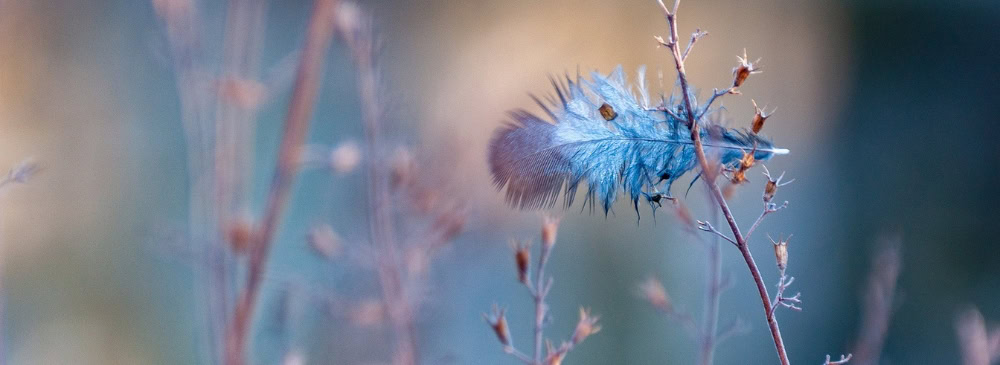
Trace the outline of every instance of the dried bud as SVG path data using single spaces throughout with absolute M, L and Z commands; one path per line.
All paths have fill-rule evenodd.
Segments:
M 341 239 L 329 224 L 322 224 L 312 228 L 308 235 L 307 240 L 313 250 L 326 259 L 332 259 L 340 255 L 342 251 Z
M 794 179 L 783 183 L 781 181 L 784 175 L 784 173 L 777 177 L 778 178 L 773 178 L 770 173 L 765 165 L 763 174 L 768 180 L 765 186 L 764 191 L 762 198 L 765 203 L 770 203 L 776 193 L 777 188 L 788 184 L 794 181 Z
M 231 248 L 235 254 L 244 254 L 248 252 L 254 235 L 253 225 L 248 217 L 240 217 L 230 222 L 228 225 L 226 234 Z
M 733 184 L 739 184 L 749 181 L 746 177 L 746 171 L 752 167 L 755 163 L 755 157 L 754 159 L 755 150 L 751 150 L 750 152 L 744 152 L 743 156 L 740 160 L 737 169 L 734 173 L 731 180 Z
M 329 160 L 330 168 L 337 173 L 347 173 L 353 171 L 361 161 L 361 152 L 356 142 L 351 141 L 347 141 L 342 143 L 335 148 L 331 150 Z
M 359 304 L 351 310 L 350 317 L 351 322 L 357 326 L 362 327 L 371 327 L 382 323 L 386 315 L 386 311 L 382 302 L 377 299 L 367 299 Z
M 484 317 L 495 333 L 501 343 L 505 346 L 511 346 L 511 339 L 507 322 L 505 316 L 505 309 L 500 308 L 494 303 L 491 313 L 488 315 L 484 313 Z
M 744 50 L 743 57 L 737 56 L 739 63 L 737 67 L 733 69 L 734 76 L 733 85 L 734 88 L 740 87 L 750 75 L 761 72 L 759 68 L 756 64 L 759 60 L 750 63 L 746 54 L 746 50 Z
M 591 316 L 588 309 L 580 308 L 580 318 L 571 340 L 574 346 L 584 341 L 588 337 L 599 332 L 601 328 L 597 323 L 600 318 Z
M 651 277 L 640 285 L 640 290 L 645 299 L 655 308 L 661 311 L 667 312 L 672 310 L 672 304 L 666 291 L 662 284 L 656 279 Z
M 219 87 L 219 93 L 223 101 L 230 104 L 246 110 L 254 109 L 258 107 L 266 97 L 267 91 L 266 87 L 258 81 L 247 79 L 230 78 L 222 81 Z
M 415 175 L 416 165 L 415 161 L 412 155 L 407 149 L 400 147 L 395 152 L 391 164 L 391 186 L 395 188 L 401 185 L 405 185 L 412 181 Z
M 560 220 L 559 218 L 555 218 L 551 216 L 544 216 L 543 221 L 541 235 L 543 247 L 550 248 L 555 244 Z
M 605 103 L 600 106 L 599 111 L 601 115 L 606 121 L 610 121 L 616 118 L 617 114 L 611 105 Z
M 531 245 L 514 241 L 511 244 L 515 251 L 515 259 L 517 267 L 518 281 L 527 285 L 529 283 L 530 265 L 530 246 Z
M 777 181 L 773 180 L 768 180 L 765 186 L 763 197 L 763 201 L 768 204 L 773 198 L 776 192 L 778 186 Z
M 774 251 L 777 265 L 778 269 L 783 272 L 787 266 L 788 261 L 788 257 L 787 244 L 791 237 L 791 234 L 787 239 L 779 237 L 779 241 L 775 241 L 769 237 L 771 240 L 774 247 Z
M 758 107 L 754 100 L 752 100 L 755 110 L 755 114 L 751 124 L 753 133 L 759 133 L 762 129 L 767 118 L 769 118 L 774 112 L 773 110 L 769 113 Z
M 560 365 L 568 352 L 568 348 L 566 344 L 565 344 L 559 348 L 555 348 L 550 341 L 546 341 L 547 354 L 548 354 L 545 360 L 545 365 Z
M 690 211 L 685 204 L 678 200 L 674 200 L 674 206 L 676 214 L 678 218 L 684 225 L 686 229 L 693 230 L 696 226 L 695 221 L 692 216 Z
M 466 221 L 466 217 L 458 209 L 454 209 L 445 212 L 437 216 L 432 224 L 432 228 L 434 232 L 439 232 L 441 236 L 442 241 L 446 242 L 450 241 L 463 231 Z

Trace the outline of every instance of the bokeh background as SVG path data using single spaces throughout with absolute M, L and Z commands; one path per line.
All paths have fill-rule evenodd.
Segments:
M 797 181 L 778 193 L 791 207 L 765 220 L 760 232 L 793 235 L 789 270 L 804 300 L 802 312 L 778 311 L 789 354 L 796 363 L 821 363 L 824 355 L 850 352 L 861 325 L 862 293 L 880 236 L 900 236 L 903 261 L 896 306 L 880 363 L 956 364 L 961 359 L 953 322 L 961 309 L 976 305 L 988 320 L 1000 321 L 1000 229 L 995 188 L 1000 177 L 1000 5 L 993 1 L 707 1 L 681 4 L 681 34 L 700 28 L 711 32 L 696 47 L 688 63 L 689 76 L 703 94 L 728 83 L 737 53 L 760 57 L 765 73 L 751 77 L 740 96 L 723 98 L 733 125 L 743 125 L 752 117 L 751 100 L 779 108 L 765 132 L 793 153 L 768 162 L 771 171 L 785 171 Z M 45 169 L 28 184 L 7 191 L 2 200 L 4 359 L 16 364 L 194 364 L 205 360 L 193 282 L 198 281 L 181 238 L 187 223 L 189 186 L 178 94 L 161 25 L 148 1 L 1 0 L 0 13 L 0 167 L 31 156 Z M 508 306 L 515 344 L 529 342 L 531 308 L 529 297 L 515 279 L 509 238 L 538 238 L 539 214 L 509 209 L 491 184 L 484 159 L 488 137 L 514 107 L 538 111 L 528 95 L 549 93 L 548 75 L 610 70 L 621 63 L 629 73 L 646 64 L 654 91 L 674 80 L 669 57 L 651 38 L 667 31 L 654 1 L 463 1 L 362 1 L 374 17 L 384 45 L 382 56 L 389 99 L 389 140 L 414 151 L 453 197 L 467 202 L 467 230 L 432 263 L 426 303 L 418 315 L 420 354 L 426 364 L 512 364 L 480 316 L 495 302 Z M 637 285 L 652 275 L 662 281 L 678 307 L 699 316 L 704 303 L 705 250 L 680 229 L 673 214 L 637 215 L 622 201 L 609 216 L 565 209 L 550 273 L 556 278 L 551 300 L 553 321 L 547 333 L 556 341 L 570 336 L 580 305 L 600 315 L 604 330 L 568 355 L 572 364 L 684 364 L 695 362 L 694 344 L 680 324 L 656 313 L 638 294 Z M 309 363 L 381 363 L 388 360 L 385 328 L 358 328 L 309 300 L 300 300 L 292 331 L 269 325 L 289 284 L 308 299 L 331 293 L 351 298 L 374 295 L 365 265 L 330 263 L 312 256 L 303 238 L 315 222 L 329 222 L 352 245 L 365 246 L 364 173 L 337 176 L 311 170 L 302 174 L 276 247 L 255 338 L 258 363 L 274 363 L 290 345 L 301 349 Z M 753 283 L 736 249 L 723 247 L 723 268 L 735 285 L 722 296 L 721 323 L 742 318 L 752 330 L 719 346 L 716 363 L 772 363 L 776 360 Z M 309 142 L 320 145 L 363 140 L 353 67 L 342 44 L 332 45 Z M 312 2 L 294 0 L 269 4 L 261 71 L 280 70 L 282 58 L 300 44 Z M 279 96 L 260 111 L 253 207 L 262 203 L 288 96 Z M 762 179 L 755 171 L 731 202 L 739 221 L 747 226 L 758 213 Z M 225 12 L 221 1 L 197 5 L 205 21 L 205 44 L 219 41 Z M 762 233 L 751 244 L 768 283 L 777 282 L 769 244 Z M 709 215 L 700 184 L 685 199 L 698 219 Z M 681 197 L 684 180 L 673 191 Z

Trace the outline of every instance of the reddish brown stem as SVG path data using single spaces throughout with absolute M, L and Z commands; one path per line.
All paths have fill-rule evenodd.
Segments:
M 240 293 L 226 341 L 226 365 L 244 365 L 252 317 L 266 268 L 267 261 L 275 234 L 288 202 L 298 168 L 302 147 L 307 133 L 316 96 L 318 92 L 326 52 L 333 34 L 333 23 L 337 0 L 316 0 L 309 24 L 289 108 L 284 127 L 284 135 L 279 149 L 277 164 L 271 186 L 265 211 L 251 243 L 245 288 Z
M 715 182 L 716 174 L 712 171 L 704 151 L 698 124 L 689 95 L 689 90 L 683 58 L 678 43 L 678 31 L 675 17 L 680 0 L 676 0 L 672 12 L 659 0 L 662 9 L 670 27 L 670 38 L 666 43 L 672 54 L 683 96 L 684 110 L 699 164 L 703 172 L 702 177 L 727 221 L 733 233 L 739 249 L 756 284 L 761 301 L 781 365 L 788 365 L 789 362 L 778 324 L 771 310 L 771 301 L 764 282 L 756 265 L 746 241 L 737 224 L 719 187 Z

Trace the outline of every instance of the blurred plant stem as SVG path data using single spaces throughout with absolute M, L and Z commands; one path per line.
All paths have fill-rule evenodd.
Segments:
M 246 283 L 238 299 L 226 341 L 226 365 L 245 365 L 248 340 L 250 336 L 250 327 L 272 244 L 289 199 L 292 185 L 299 167 L 300 156 L 308 129 L 315 100 L 319 90 L 325 57 L 334 32 L 334 17 L 338 2 L 334 0 L 316 0 L 308 27 L 285 124 L 277 162 L 264 214 L 252 238 L 249 254 Z

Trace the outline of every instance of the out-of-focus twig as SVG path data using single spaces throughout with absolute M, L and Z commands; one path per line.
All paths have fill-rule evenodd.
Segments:
M 226 339 L 226 364 L 231 365 L 244 365 L 250 331 L 250 326 L 273 240 L 289 199 L 292 185 L 299 167 L 300 155 L 308 128 L 315 100 L 318 93 L 326 52 L 333 35 L 335 14 L 338 0 L 316 0 L 309 24 L 286 120 L 276 166 L 264 214 L 254 234 L 248 258 L 247 277 L 237 303 Z
M 879 250 L 871 264 L 868 280 L 868 284 L 863 299 L 861 327 L 857 341 L 853 347 L 854 363 L 859 364 L 880 364 L 880 356 L 893 312 L 896 305 L 895 299 L 897 279 L 900 273 L 902 265 L 900 249 L 901 243 L 898 237 L 884 239 Z
M 978 309 L 974 308 L 968 308 L 961 312 L 958 317 L 955 324 L 959 344 L 961 349 L 962 361 L 963 365 L 988 365 L 1000 359 L 1000 327 L 988 329 L 984 318 Z

